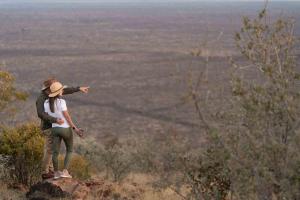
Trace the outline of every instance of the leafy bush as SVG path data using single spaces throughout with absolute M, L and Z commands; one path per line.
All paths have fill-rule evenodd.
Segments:
M 86 140 L 80 144 L 76 150 L 76 153 L 82 155 L 89 160 L 92 165 L 91 167 L 96 169 L 99 172 L 105 172 L 107 178 L 111 178 L 114 181 L 121 181 L 130 171 L 131 173 L 132 168 L 135 163 L 132 154 L 133 154 L 132 149 L 127 148 L 130 147 L 124 143 L 121 143 L 117 137 L 108 134 L 107 138 L 103 139 L 103 143 L 96 143 L 92 141 Z
M 91 176 L 91 166 L 89 162 L 82 156 L 77 154 L 73 155 L 72 156 L 69 167 L 69 171 L 71 175 L 75 178 L 77 178 L 83 180 L 89 179 Z M 64 157 L 65 156 L 60 155 L 59 158 L 59 163 L 60 169 L 63 167 Z
M 295 177 L 298 173 L 296 163 L 300 161 L 299 148 L 299 140 L 297 140 L 297 130 L 299 130 L 299 120 L 300 114 L 299 110 L 300 100 L 299 89 L 297 86 L 300 76 L 296 69 L 296 64 L 294 48 L 296 40 L 293 34 L 294 26 L 293 21 L 280 18 L 271 24 L 266 23 L 267 21 L 266 9 L 263 9 L 256 18 L 252 20 L 246 17 L 243 20 L 243 26 L 240 32 L 236 34 L 236 40 L 238 47 L 245 58 L 251 70 L 260 76 L 259 80 L 255 81 L 244 78 L 243 64 L 234 64 L 237 70 L 232 80 L 232 87 L 233 99 L 235 103 L 239 108 L 239 117 L 236 121 L 236 130 L 229 131 L 229 137 L 233 140 L 228 140 L 228 147 L 231 151 L 234 165 L 232 167 L 234 172 L 239 172 L 233 174 L 232 179 L 235 183 L 235 193 L 240 197 L 248 197 L 253 194 L 257 199 L 266 198 L 270 198 L 275 195 L 277 199 L 296 199 L 300 198 L 300 192 L 295 192 L 298 185 L 293 183 L 290 176 Z
M 206 143 L 210 145 L 200 147 L 192 146 L 190 141 L 187 136 L 178 135 L 172 132 L 154 139 L 147 138 L 147 142 L 143 144 L 146 148 L 149 144 L 152 148 L 151 154 L 146 154 L 153 156 L 148 159 L 155 163 L 153 171 L 160 178 L 152 184 L 157 188 L 169 188 L 179 195 L 183 199 L 193 200 L 200 199 L 208 200 L 213 199 L 222 200 L 226 198 L 229 193 L 231 184 L 230 175 L 230 170 L 228 167 L 229 154 L 219 142 L 221 140 L 214 134 L 207 138 Z
M 39 179 L 41 172 L 41 162 L 43 155 L 43 149 L 44 141 L 41 132 L 40 128 L 36 124 L 30 123 L 25 124 L 14 128 L 4 128 L 0 136 L 0 155 L 1 153 L 3 163 L 9 174 L 9 178 L 13 181 L 21 184 L 30 185 L 34 183 Z
M 280 18 L 274 21 L 270 21 L 267 16 L 267 10 L 263 9 L 254 20 L 244 16 L 242 29 L 235 36 L 237 46 L 244 59 L 240 62 L 232 62 L 233 68 L 231 79 L 231 93 L 225 98 L 222 94 L 222 99 L 227 99 L 220 110 L 205 110 L 215 105 L 209 105 L 209 101 L 205 100 L 204 89 L 198 86 L 206 81 L 208 77 L 203 78 L 201 74 L 195 85 L 191 84 L 189 98 L 190 96 L 203 128 L 198 131 L 207 137 L 205 151 L 211 149 L 215 156 L 204 157 L 209 163 L 220 162 L 222 167 L 217 167 L 215 174 L 223 174 L 230 178 L 230 192 L 235 199 L 300 199 L 299 184 L 299 163 L 300 159 L 299 148 L 300 105 L 299 84 L 300 76 L 296 68 L 297 62 L 294 49 L 297 40 L 293 34 L 294 27 L 293 20 Z M 196 174 L 203 171 L 203 166 L 194 171 L 193 165 L 187 165 L 186 172 Z M 218 139 L 220 145 L 209 147 L 216 141 L 209 136 Z M 204 196 L 195 190 L 194 194 L 199 198 Z M 223 162 L 225 154 L 229 155 L 227 161 Z M 202 153 L 201 157 L 206 154 Z
M 113 138 L 109 140 L 104 144 L 104 148 L 102 152 L 102 155 L 106 169 L 107 174 L 111 174 L 113 178 L 113 181 L 119 181 L 123 179 L 130 171 L 131 167 L 133 164 L 133 160 L 130 159 L 130 157 L 126 151 L 123 147 L 123 145 L 119 142 L 118 138 Z
M 6 71 L 0 70 L 0 111 L 2 111 L 6 108 L 10 106 L 10 103 L 15 101 L 18 100 L 26 100 L 27 96 L 28 95 L 23 92 L 21 92 L 17 90 L 16 89 L 14 86 L 14 81 L 15 81 L 14 77 L 10 73 Z
M 229 159 L 230 155 L 219 142 L 219 138 L 213 137 L 209 139 L 210 146 L 205 147 L 203 151 L 198 152 L 197 151 L 195 155 L 191 155 L 185 158 L 183 162 L 183 171 L 186 178 L 185 183 L 190 186 L 191 190 L 189 194 L 187 195 L 188 199 L 199 199 L 200 196 L 201 199 L 208 200 L 212 199 L 219 200 L 225 200 L 230 192 L 231 184 L 231 176 L 230 178 L 231 171 L 228 164 Z

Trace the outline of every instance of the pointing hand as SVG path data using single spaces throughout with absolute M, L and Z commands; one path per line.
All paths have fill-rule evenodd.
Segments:
M 90 87 L 81 87 L 79 88 L 81 92 L 86 93 L 88 93 Z

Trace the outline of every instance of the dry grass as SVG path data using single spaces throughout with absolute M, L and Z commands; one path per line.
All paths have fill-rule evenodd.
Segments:
M 21 191 L 16 189 L 12 189 L 8 188 L 6 184 L 0 182 L 0 200 L 20 200 L 25 199 L 25 193 Z
M 182 198 L 178 195 L 170 188 L 158 190 L 152 187 L 152 183 L 157 179 L 155 177 L 147 174 L 136 173 L 132 173 L 125 178 L 122 182 L 118 183 L 114 183 L 109 181 L 105 181 L 105 185 L 98 188 L 93 189 L 91 194 L 89 195 L 88 199 L 92 200 L 93 199 L 104 199 L 103 195 L 105 188 L 111 192 L 110 196 L 119 199 L 128 198 L 126 199 L 151 200 L 181 200 Z M 103 179 L 98 177 L 95 179 Z

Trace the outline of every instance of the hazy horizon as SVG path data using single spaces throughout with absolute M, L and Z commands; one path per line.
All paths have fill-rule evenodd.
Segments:
M 120 3 L 131 2 L 138 2 L 142 3 L 144 2 L 148 3 L 155 2 L 200 2 L 263 2 L 266 0 L 2 0 L 0 3 L 107 3 L 111 2 L 115 3 L 120 2 Z M 296 2 L 300 2 L 300 0 L 269 0 L 269 2 L 290 2 L 288 1 Z

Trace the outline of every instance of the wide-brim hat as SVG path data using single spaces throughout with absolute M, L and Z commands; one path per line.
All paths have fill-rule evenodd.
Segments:
M 54 97 L 60 94 L 62 94 L 64 88 L 65 88 L 67 87 L 63 85 L 59 82 L 53 82 L 55 83 L 51 84 L 50 89 L 50 94 L 47 96 L 51 97 Z

